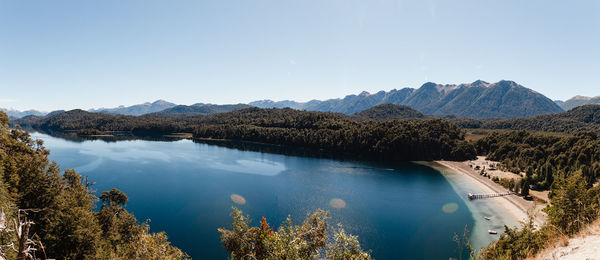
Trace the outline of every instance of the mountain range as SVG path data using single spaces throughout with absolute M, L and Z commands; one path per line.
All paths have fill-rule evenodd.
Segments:
M 105 113 L 137 116 L 146 114 L 167 115 L 196 115 L 218 113 L 232 111 L 252 106 L 263 108 L 281 108 L 288 107 L 300 110 L 335 112 L 347 114 L 354 114 L 382 104 L 395 104 L 407 106 L 424 114 L 443 116 L 451 115 L 478 119 L 491 118 L 509 118 L 526 117 L 544 114 L 550 114 L 569 110 L 577 106 L 600 103 L 600 97 L 587 97 L 577 96 L 566 101 L 552 101 L 543 95 L 530 89 L 524 87 L 512 81 L 500 81 L 496 83 L 490 83 L 479 80 L 472 83 L 464 84 L 438 84 L 429 82 L 416 89 L 411 88 L 395 89 L 388 91 L 382 91 L 372 94 L 364 91 L 357 95 L 348 95 L 343 98 L 320 100 L 312 100 L 308 102 L 300 102 L 289 100 L 280 101 L 262 100 L 251 102 L 247 104 L 225 105 L 220 105 L 197 103 L 190 106 L 180 105 L 163 100 L 128 106 L 121 106 L 114 108 L 89 109 L 88 112 L 100 112 Z M 34 110 L 21 111 L 2 109 L 13 119 L 31 115 L 47 117 L 46 113 Z M 55 111 L 50 114 L 58 113 L 62 111 Z
M 563 110 L 567 111 L 579 106 L 595 104 L 600 104 L 600 96 L 593 97 L 579 96 L 579 95 L 565 101 L 555 101 Z
M 269 100 L 262 100 L 249 103 L 249 105 L 264 108 L 277 108 L 288 107 L 303 110 L 309 110 L 350 114 L 356 113 L 377 105 L 386 103 L 406 105 L 423 113 L 442 116 L 447 115 L 455 115 L 460 117 L 481 118 L 504 118 L 525 117 L 542 114 L 556 113 L 564 111 L 556 103 L 539 93 L 524 87 L 512 81 L 502 81 L 495 83 L 489 83 L 479 80 L 469 84 L 451 85 L 442 85 L 429 82 L 417 89 L 407 88 L 398 90 L 394 89 L 388 92 L 382 91 L 372 94 L 364 91 L 358 95 L 349 95 L 341 99 L 331 99 L 322 101 L 314 100 L 304 103 L 287 100 L 276 102 Z
M 182 105 L 178 105 L 158 112 L 152 113 L 153 115 L 164 116 L 178 115 L 182 116 L 186 116 L 203 115 L 220 113 L 229 112 L 251 107 L 251 106 L 245 104 L 223 105 L 219 105 L 198 103 L 191 106 Z
M 8 109 L 0 108 L 0 111 L 4 111 L 8 116 L 10 119 L 14 119 L 23 117 L 31 115 L 42 116 L 46 115 L 46 113 L 44 112 L 39 111 L 35 110 L 31 110 L 21 111 L 12 109 Z
M 171 103 L 164 100 L 158 100 L 154 102 L 148 102 L 141 104 L 126 107 L 124 106 L 120 106 L 116 108 L 109 108 L 91 109 L 87 111 L 91 112 L 100 112 L 112 114 L 132 115 L 136 116 L 146 114 L 158 112 L 170 108 L 174 107 L 178 104 Z

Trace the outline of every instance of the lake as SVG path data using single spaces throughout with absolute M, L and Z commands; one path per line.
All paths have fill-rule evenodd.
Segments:
M 100 192 L 114 187 L 124 191 L 130 197 L 126 207 L 140 220 L 149 219 L 152 231 L 166 231 L 171 242 L 196 259 L 225 259 L 227 255 L 220 242 L 217 228 L 229 226 L 232 205 L 252 216 L 254 226 L 263 215 L 272 226 L 279 226 L 289 214 L 296 223 L 301 222 L 308 214 L 320 208 L 330 212 L 330 227 L 339 223 L 350 233 L 358 236 L 364 249 L 371 250 L 375 259 L 446 259 L 457 256 L 456 244 L 452 241 L 454 233 L 462 234 L 465 226 L 472 228 L 476 221 L 464 200 L 440 172 L 424 165 L 412 163 L 383 163 L 336 159 L 313 158 L 252 151 L 186 140 L 170 141 L 129 140 L 114 142 L 106 142 L 101 140 L 71 141 L 35 132 L 34 137 L 44 140 L 47 148 L 51 150 L 51 159 L 59 163 L 61 168 L 73 168 L 96 183 L 92 188 Z

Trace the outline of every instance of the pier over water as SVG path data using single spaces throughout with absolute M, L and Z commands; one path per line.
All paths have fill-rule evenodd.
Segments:
M 516 193 L 513 192 L 509 192 L 505 193 L 501 193 L 483 194 L 478 194 L 468 193 L 468 198 L 469 200 L 482 199 L 497 197 L 511 195 Z

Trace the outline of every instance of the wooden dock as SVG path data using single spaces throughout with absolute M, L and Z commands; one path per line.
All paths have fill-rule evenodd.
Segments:
M 497 197 L 511 195 L 516 193 L 513 192 L 509 192 L 505 193 L 501 193 L 483 194 L 475 194 L 469 193 L 468 195 L 468 199 L 470 200 L 479 199 L 483 199 Z

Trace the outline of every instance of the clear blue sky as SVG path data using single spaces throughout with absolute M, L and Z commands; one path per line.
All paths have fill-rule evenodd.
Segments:
M 482 0 L 462 1 L 305 0 L 289 1 L 280 0 L 126 1 L 120 0 L 74 1 L 8 1 L 0 0 L 0 107 L 22 109 L 34 108 L 44 110 L 118 106 L 164 99 L 183 105 L 199 102 L 228 103 L 248 102 L 259 99 L 292 99 L 300 101 L 341 97 L 347 94 L 419 86 L 428 81 L 440 83 L 463 83 L 480 79 L 491 82 L 507 78 L 555 99 L 566 99 L 576 95 L 600 96 L 600 1 L 501 0 L 493 1 Z

